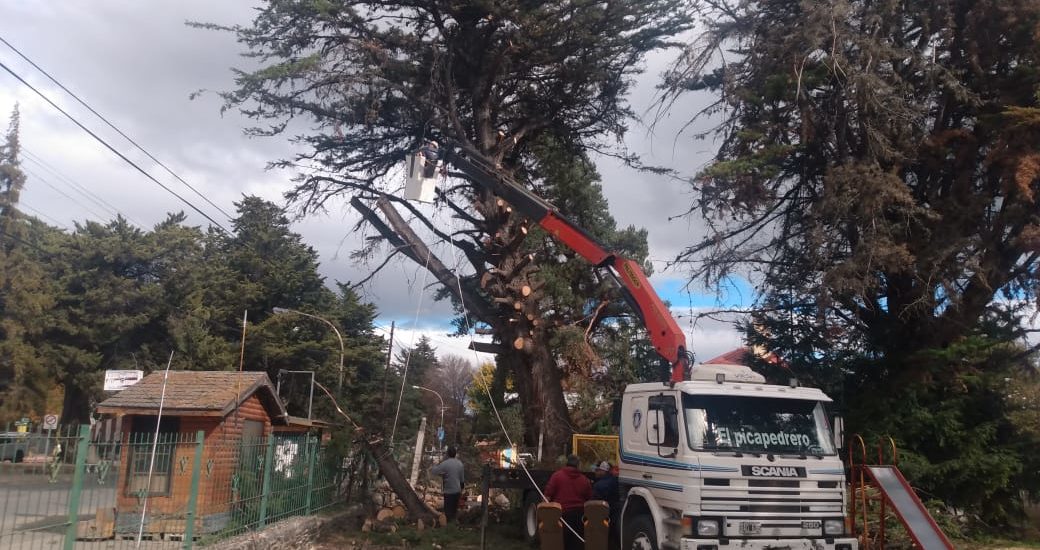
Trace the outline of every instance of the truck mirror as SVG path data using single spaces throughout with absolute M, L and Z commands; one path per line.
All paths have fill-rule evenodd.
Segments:
M 833 425 L 832 434 L 834 447 L 836 450 L 844 448 L 844 419 L 838 415 L 833 418 Z

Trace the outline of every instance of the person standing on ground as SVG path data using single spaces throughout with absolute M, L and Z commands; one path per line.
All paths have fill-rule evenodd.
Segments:
M 609 548 L 618 548 L 619 534 L 617 528 L 617 521 L 620 510 L 620 502 L 618 492 L 619 486 L 617 477 L 613 472 L 612 465 L 607 461 L 602 461 L 597 466 L 594 472 L 596 479 L 592 487 L 592 499 L 606 501 L 609 506 Z
M 579 463 L 578 456 L 568 454 L 566 466 L 554 472 L 545 488 L 544 494 L 550 501 L 560 503 L 562 510 L 562 518 L 571 529 L 564 527 L 564 535 L 565 547 L 569 550 L 581 550 L 583 544 L 578 537 L 583 535 L 583 520 L 584 504 L 592 496 L 592 487 L 588 477 L 578 469 Z
M 452 446 L 447 448 L 447 458 L 430 470 L 432 475 L 442 476 L 442 488 L 444 512 L 448 523 L 455 522 L 456 516 L 459 506 L 460 497 L 464 483 L 464 465 L 456 456 L 458 451 Z

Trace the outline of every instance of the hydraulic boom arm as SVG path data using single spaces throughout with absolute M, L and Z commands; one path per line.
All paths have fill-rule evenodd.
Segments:
M 525 216 L 538 224 L 557 239 L 598 268 L 604 268 L 618 282 L 624 296 L 644 323 L 653 346 L 659 355 L 671 365 L 671 383 L 685 380 L 689 364 L 685 336 L 668 309 L 654 290 L 638 262 L 613 253 L 575 224 L 560 214 L 556 207 L 502 174 L 500 170 L 481 155 L 472 151 L 444 147 L 441 152 L 443 161 L 464 173 L 469 180 L 504 199 Z

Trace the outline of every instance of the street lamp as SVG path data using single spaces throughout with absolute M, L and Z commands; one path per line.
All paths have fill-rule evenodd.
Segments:
M 308 317 L 319 320 L 330 326 L 336 335 L 339 341 L 340 349 L 339 373 L 338 380 L 337 393 L 342 396 L 342 387 L 344 371 L 344 363 L 345 349 L 343 340 L 339 330 L 331 321 L 319 316 L 292 309 L 278 307 L 274 307 L 272 311 L 276 314 L 285 314 L 290 313 Z
M 445 409 L 444 402 L 440 394 L 434 390 L 424 387 L 416 385 L 410 386 L 415 389 L 424 390 L 435 394 L 438 398 L 441 404 L 440 411 L 440 429 L 443 434 L 444 425 L 443 422 Z M 443 447 L 443 441 L 441 441 L 441 447 Z

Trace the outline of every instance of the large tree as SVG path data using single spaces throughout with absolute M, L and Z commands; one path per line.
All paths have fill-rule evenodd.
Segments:
M 1020 309 L 1038 296 L 1040 245 L 1040 63 L 1040 3 L 1030 0 L 868 2 L 847 0 L 832 2 L 698 2 L 706 29 L 666 81 L 671 93 L 708 90 L 719 96 L 705 111 L 720 145 L 716 158 L 692 180 L 699 197 L 692 210 L 708 221 L 708 233 L 681 256 L 695 275 L 717 283 L 732 274 L 751 275 L 760 285 L 761 305 L 755 315 L 752 339 L 782 354 L 797 372 L 818 374 L 841 394 L 840 378 L 848 374 L 846 398 L 861 421 L 856 427 L 874 431 L 907 426 L 905 445 L 936 465 L 937 494 L 960 490 L 983 499 L 992 494 L 942 473 L 965 465 L 948 460 L 980 458 L 979 470 L 996 471 L 990 481 L 1005 482 L 1012 467 L 989 468 L 980 460 L 998 455 L 960 455 L 930 440 L 952 429 L 984 438 L 987 449 L 997 449 L 1004 436 L 972 415 L 980 403 L 953 396 L 980 376 L 997 377 L 1016 357 L 981 362 L 949 351 L 969 349 L 975 341 L 1004 342 L 1024 333 Z
M 717 281 L 736 270 L 751 269 L 763 275 L 766 294 L 783 310 L 809 302 L 818 310 L 817 327 L 852 331 L 878 349 L 898 354 L 947 343 L 969 332 L 998 295 L 1018 300 L 1036 297 L 1040 251 L 1040 217 L 1037 176 L 1040 170 L 1040 119 L 1037 27 L 1040 22 L 1040 5 L 1032 0 L 882 3 L 845 0 L 837 2 L 700 3 L 708 30 L 668 80 L 675 92 L 708 88 L 719 93 L 720 123 L 714 126 L 721 145 L 716 159 L 693 180 L 700 197 L 694 208 L 710 221 L 707 235 L 683 254 L 698 275 Z
M 550 329 L 530 322 L 539 317 L 539 294 L 526 294 L 538 279 L 523 247 L 526 225 L 485 191 L 459 181 L 444 187 L 443 202 L 459 219 L 455 232 L 433 223 L 424 212 L 398 197 L 397 166 L 428 137 L 470 145 L 512 173 L 534 163 L 532 145 L 548 135 L 571 151 L 608 150 L 624 132 L 631 113 L 623 98 L 646 53 L 667 46 L 668 38 L 687 28 L 688 18 L 680 0 L 617 0 L 605 2 L 458 2 L 423 0 L 417 2 L 269 1 L 262 4 L 252 25 L 232 28 L 261 68 L 238 74 L 238 89 L 225 95 L 229 107 L 238 108 L 263 124 L 253 132 L 268 135 L 299 128 L 305 152 L 285 163 L 310 166 L 289 196 L 307 211 L 323 207 L 332 196 L 347 195 L 391 247 L 386 253 L 401 253 L 426 268 L 504 347 L 500 363 L 510 370 L 524 399 L 527 437 L 534 438 L 543 415 L 566 420 L 547 423 L 547 453 L 561 454 L 570 432 L 560 387 L 560 372 L 549 349 Z M 457 245 L 468 262 L 472 274 L 461 278 L 430 250 L 423 234 Z M 481 277 L 491 271 L 502 281 L 494 289 L 477 285 Z M 291 121 L 303 117 L 308 130 Z
M 42 246 L 49 233 L 43 224 L 23 215 L 18 209 L 18 203 L 26 178 L 20 166 L 19 112 L 16 108 L 11 117 L 9 129 L 0 148 L 0 422 L 13 420 L 39 411 L 53 385 L 44 355 L 44 345 L 37 340 L 44 325 L 40 322 L 44 312 L 53 305 L 53 294 L 40 260 L 48 254 Z

